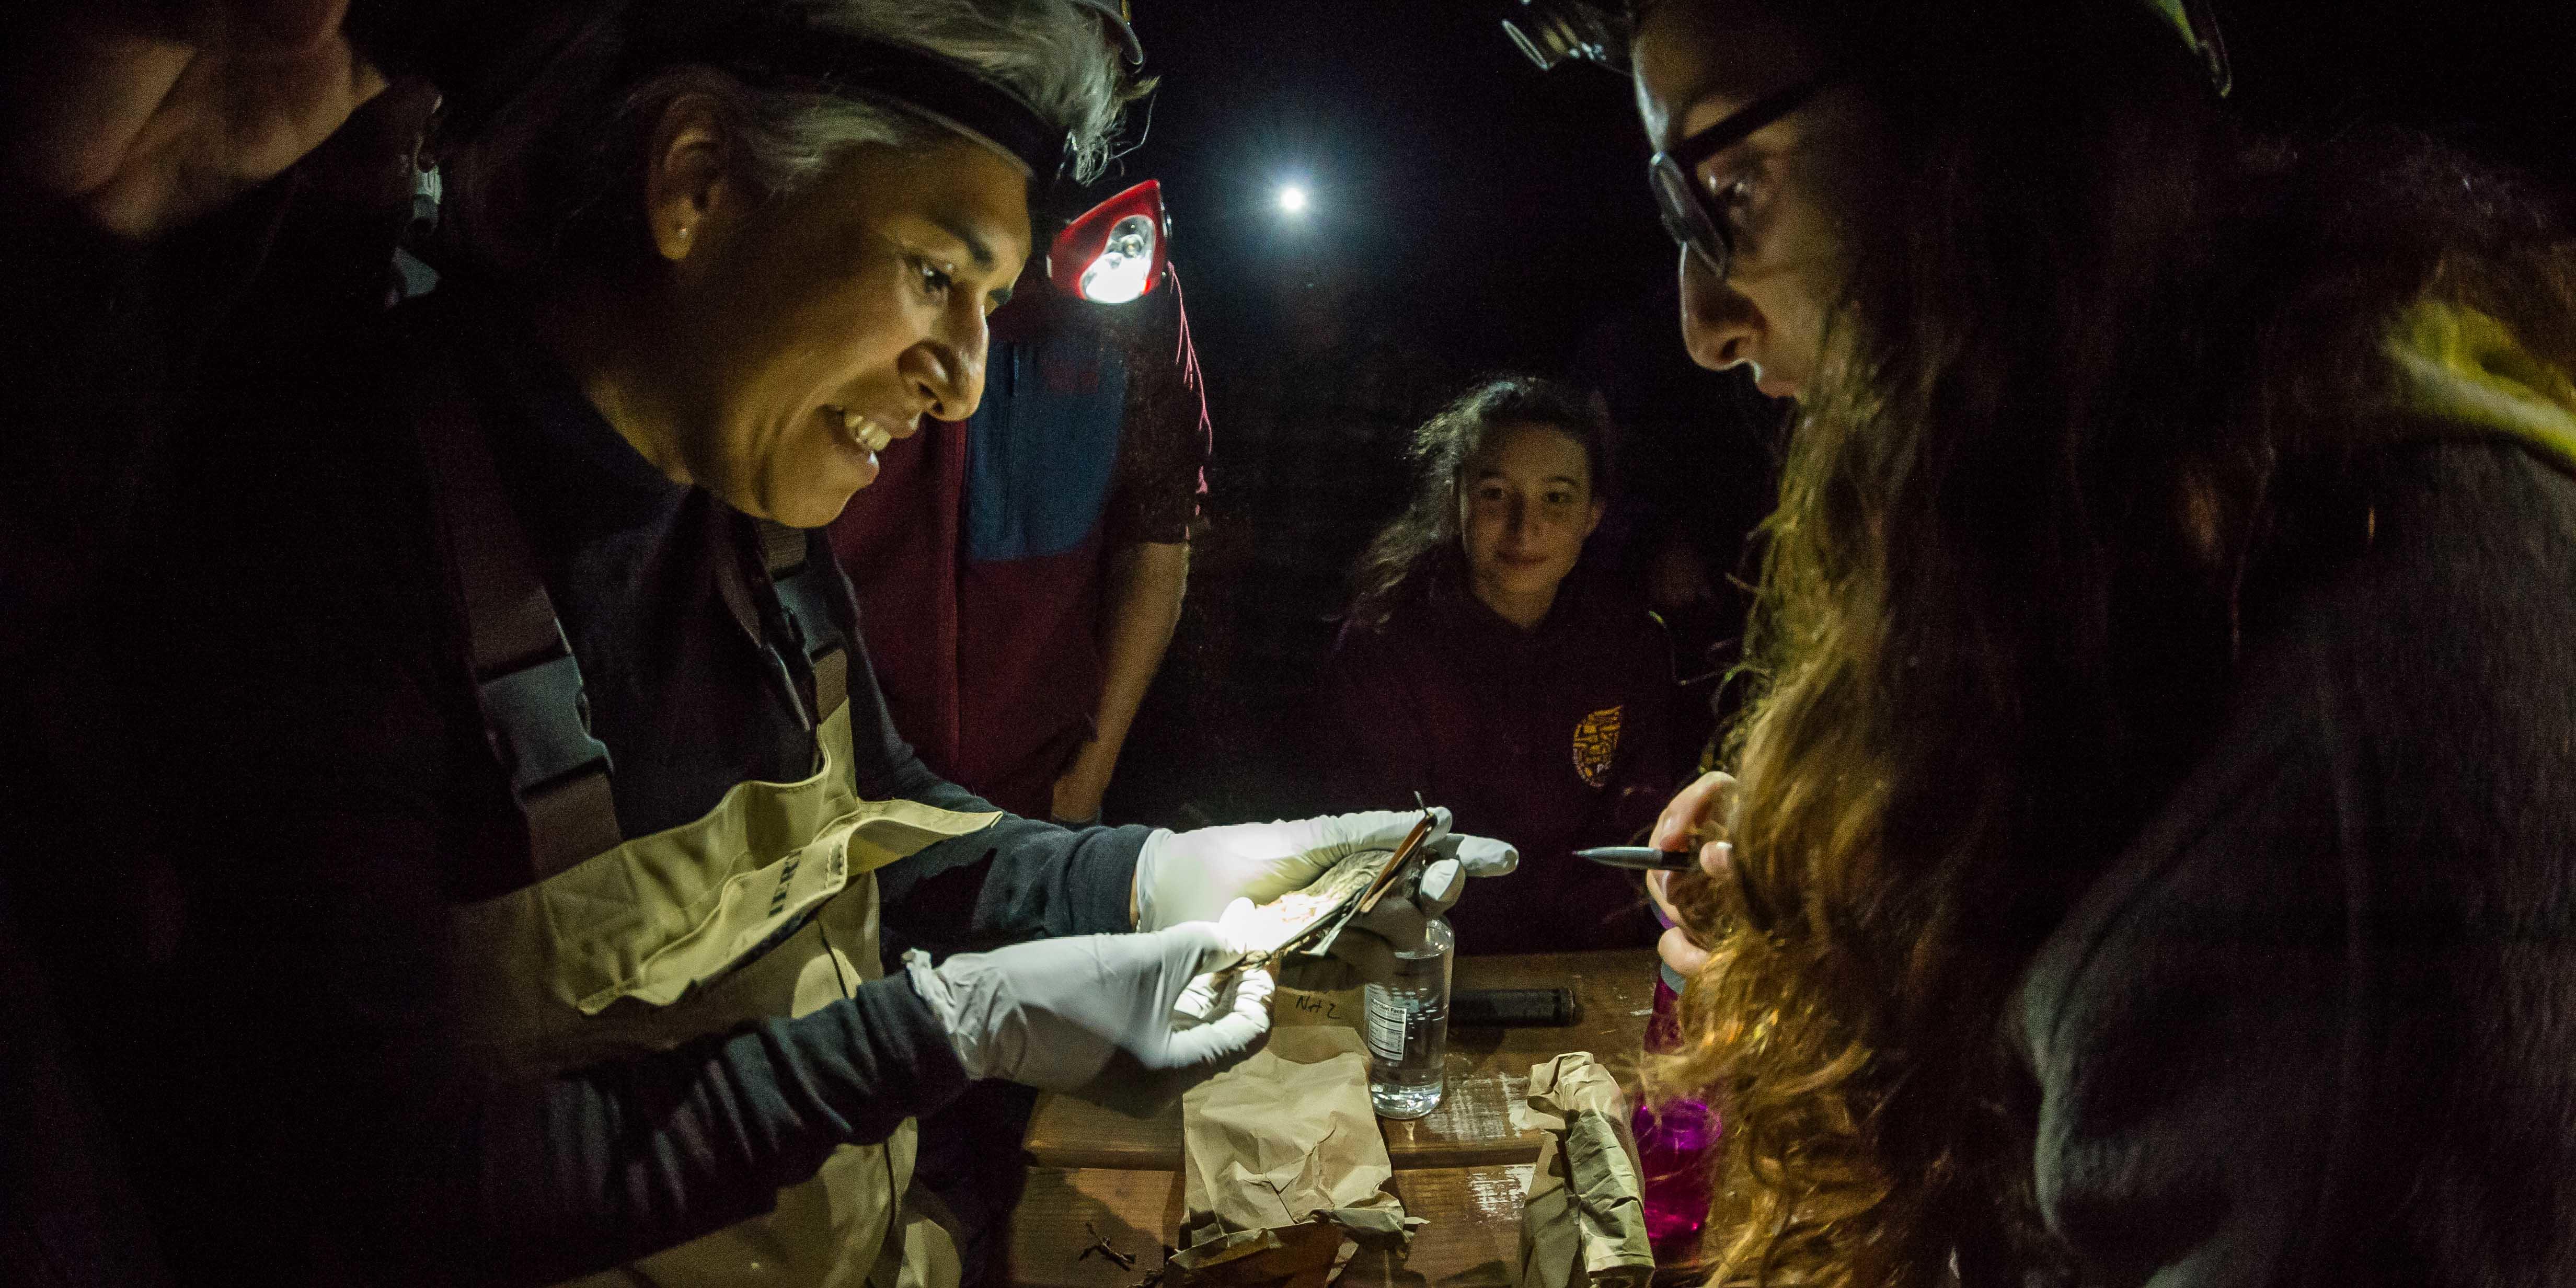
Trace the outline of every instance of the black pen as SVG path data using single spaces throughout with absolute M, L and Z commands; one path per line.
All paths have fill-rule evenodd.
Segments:
M 1639 846 L 1612 846 L 1575 851 L 1576 857 L 1609 866 L 1636 870 L 1685 872 L 1701 870 L 1697 857 L 1689 852 L 1668 851 Z

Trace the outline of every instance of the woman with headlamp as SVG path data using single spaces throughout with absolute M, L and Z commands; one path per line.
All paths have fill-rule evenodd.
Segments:
M 1658 826 L 1660 847 L 1703 847 L 1666 955 L 1692 976 L 1672 1085 L 1720 1088 L 1728 1111 L 1713 1283 L 2447 1285 L 2564 1282 L 2576 1275 L 2576 1009 L 2566 1004 L 2576 966 L 2576 707 L 2576 240 L 2513 185 L 2417 141 L 2258 139 L 2222 111 L 2227 63 L 2197 0 L 1980 3 L 1913 0 L 1664 0 L 1636 5 L 1632 62 L 1658 199 L 1679 246 L 1683 337 L 1695 357 L 1799 402 L 1753 639 L 1766 684 L 1740 735 L 1735 773 L 1688 788 Z M 1530 2 L 1568 21 L 1523 28 L 1540 52 L 1607 48 L 1566 6 Z
M 907 1195 L 912 1117 L 993 1076 L 1146 1112 L 1257 1047 L 1268 1024 L 1259 976 L 1182 992 L 1238 953 L 1218 914 L 1301 885 L 1342 855 L 1400 838 L 1410 813 L 1194 831 L 1056 828 L 1004 815 L 925 771 L 887 723 L 830 550 L 812 533 L 874 476 L 873 452 L 929 415 L 962 420 L 981 393 L 985 322 L 1032 250 L 1032 186 L 1098 168 L 1130 81 L 1117 14 L 1090 0 L 861 0 L 713 5 L 668 0 L 604 14 L 503 70 L 530 86 L 443 158 L 449 196 L 439 290 L 337 348 L 341 380 L 257 390 L 266 426 L 202 443 L 170 600 L 201 661 L 170 702 L 191 776 L 179 802 L 214 840 L 188 859 L 190 999 L 166 1115 L 171 1259 L 202 1282 L 416 1278 L 540 1282 L 622 1266 L 617 1283 L 936 1283 L 954 1268 L 940 1231 Z M 1332 966 L 1365 974 L 1458 895 L 1465 869 L 1508 866 L 1507 847 L 1447 836 L 1413 899 L 1388 900 Z M 988 948 L 881 974 L 880 923 L 917 945 Z M 931 904 L 968 910 L 944 925 L 917 915 Z M 915 899 L 932 882 L 969 898 Z

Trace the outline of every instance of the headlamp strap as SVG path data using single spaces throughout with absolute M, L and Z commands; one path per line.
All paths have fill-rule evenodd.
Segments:
M 763 88 L 781 88 L 803 81 L 828 94 L 882 103 L 969 136 L 1011 156 L 1040 188 L 1052 183 L 1063 170 L 1071 149 L 1068 133 L 1050 123 L 1019 95 L 952 60 L 914 47 L 834 31 L 788 15 L 776 15 L 729 29 L 664 62 L 708 62 Z

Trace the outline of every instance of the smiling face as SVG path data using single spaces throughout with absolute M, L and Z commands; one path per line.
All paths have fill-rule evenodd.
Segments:
M 1845 86 L 1830 89 L 1701 164 L 1691 178 L 1730 220 L 1735 248 L 1727 280 L 1719 283 L 1695 255 L 1681 253 L 1682 326 L 1687 347 L 1697 363 L 1715 370 L 1749 364 L 1768 396 L 1796 396 L 1815 373 L 1828 317 L 1840 295 L 1844 239 L 1831 196 L 1848 176 L 1870 164 L 1872 133 L 1867 111 Z M 1653 7 L 1637 33 L 1633 49 L 1640 116 L 1652 145 L 1665 150 L 1771 93 L 1808 80 L 1822 69 L 1790 28 L 1752 0 L 1675 1 Z
M 1030 251 L 1025 179 L 1013 164 L 988 148 L 952 136 L 920 147 L 861 146 L 837 158 L 817 180 L 785 196 L 757 195 L 725 176 L 718 131 L 689 120 L 665 123 L 646 197 L 652 235 L 668 271 L 638 321 L 659 334 L 634 346 L 647 357 L 626 374 L 632 389 L 604 409 L 623 434 L 671 477 L 704 487 L 740 511 L 802 528 L 828 524 L 877 473 L 875 450 L 917 431 L 922 415 L 963 421 L 981 399 L 987 344 L 985 316 L 1005 299 Z
M 1493 427 L 1477 454 L 1464 463 L 1458 482 L 1459 527 L 1474 594 L 1498 613 L 1527 627 L 1543 617 L 1560 583 L 1573 569 L 1584 543 L 1603 517 L 1603 502 L 1594 496 L 1592 473 L 1583 443 L 1550 424 L 1523 422 Z

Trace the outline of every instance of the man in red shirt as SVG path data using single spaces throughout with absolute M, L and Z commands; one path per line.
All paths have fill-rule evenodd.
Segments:
M 1133 716 L 1160 665 L 1180 612 L 1209 442 L 1203 399 L 1191 385 L 1175 290 L 1159 290 L 1125 306 L 1095 305 L 1063 295 L 1034 269 L 992 321 L 993 343 L 984 403 L 968 423 L 934 425 L 880 453 L 881 475 L 832 526 L 831 539 L 855 583 L 864 612 L 862 626 L 899 729 L 934 769 L 1010 811 L 1074 823 L 1095 821 Z M 903 630 L 868 630 L 870 622 L 903 622 Z

